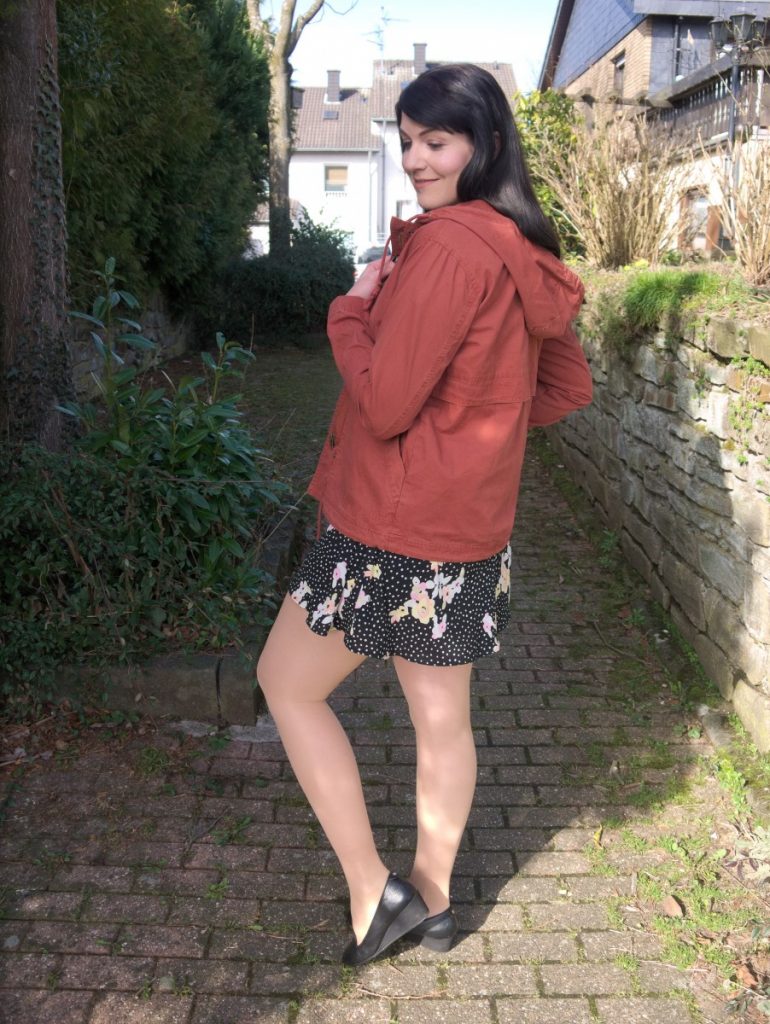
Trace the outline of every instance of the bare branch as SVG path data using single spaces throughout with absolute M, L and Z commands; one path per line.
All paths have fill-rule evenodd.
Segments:
M 307 9 L 297 20 L 289 36 L 289 42 L 286 53 L 287 57 L 291 55 L 299 41 L 301 34 L 304 29 L 323 7 L 325 0 L 314 0 Z M 293 13 L 295 3 L 291 3 Z M 288 6 L 287 0 L 285 0 L 284 6 Z

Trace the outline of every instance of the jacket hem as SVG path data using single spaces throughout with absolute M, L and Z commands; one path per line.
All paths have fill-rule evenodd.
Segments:
M 392 553 L 432 562 L 469 562 L 482 561 L 502 552 L 509 542 L 513 526 L 501 537 L 489 542 L 469 545 L 467 540 L 440 543 L 415 536 L 412 530 L 407 535 L 398 530 L 384 528 L 380 525 L 362 524 L 360 520 L 351 520 L 343 513 L 319 501 L 319 508 L 324 516 L 338 531 L 351 539 L 372 547 L 376 547 Z

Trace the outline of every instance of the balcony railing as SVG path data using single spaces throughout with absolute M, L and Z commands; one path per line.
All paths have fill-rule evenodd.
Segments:
M 677 99 L 671 108 L 654 110 L 654 115 L 658 123 L 679 134 L 695 137 L 699 136 L 704 141 L 727 135 L 733 99 L 730 88 L 730 77 L 719 76 L 706 82 L 699 88 L 681 99 Z M 737 92 L 735 131 L 738 135 L 755 126 L 770 127 L 770 85 L 767 81 L 767 75 L 762 75 L 756 67 L 741 67 L 739 71 L 739 86 Z

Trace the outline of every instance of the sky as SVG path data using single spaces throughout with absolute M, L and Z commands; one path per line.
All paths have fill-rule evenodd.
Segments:
M 536 86 L 558 0 L 477 0 L 473 3 L 457 0 L 388 0 L 383 5 L 377 0 L 359 0 L 350 11 L 351 0 L 331 0 L 305 29 L 291 60 L 294 70 L 293 83 L 300 86 L 324 85 L 328 69 L 340 69 L 342 87 L 369 86 L 372 78 L 372 62 L 380 56 L 377 41 L 380 35 L 384 37 L 384 58 L 411 58 L 414 42 L 427 43 L 427 60 L 480 61 L 498 61 L 512 64 L 519 89 L 526 93 Z M 298 0 L 297 13 L 308 4 Z M 262 6 L 266 14 L 269 10 L 269 2 Z M 273 0 L 276 10 L 280 0 Z

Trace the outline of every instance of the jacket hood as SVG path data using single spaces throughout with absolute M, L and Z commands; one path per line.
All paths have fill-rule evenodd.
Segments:
M 391 241 L 393 254 L 396 258 L 419 227 L 434 220 L 445 219 L 460 224 L 475 234 L 480 243 L 493 249 L 506 266 L 522 302 L 526 327 L 531 336 L 542 338 L 562 336 L 579 311 L 583 298 L 584 290 L 580 279 L 555 256 L 547 250 L 529 241 L 511 219 L 501 214 L 482 199 L 440 208 L 404 221 L 394 217 L 391 222 Z

